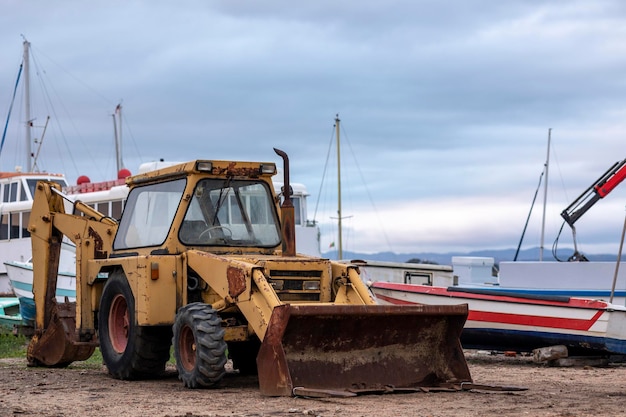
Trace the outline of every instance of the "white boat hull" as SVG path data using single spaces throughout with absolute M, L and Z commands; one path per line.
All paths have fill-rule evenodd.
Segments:
M 613 303 L 624 305 L 626 298 L 626 263 L 622 262 L 616 272 L 616 262 L 501 262 L 498 283 L 498 287 L 504 291 L 521 294 L 552 295 L 562 295 L 574 297 L 600 299 L 606 301 L 610 301 L 613 282 L 615 278 L 615 290 L 613 294 Z
M 19 262 L 15 261 L 5 263 L 12 288 L 20 303 L 20 313 L 25 324 L 33 324 L 35 317 L 35 308 L 33 290 L 33 271 L 31 262 Z M 57 302 L 64 302 L 65 300 L 72 301 L 76 301 L 76 279 L 74 274 L 66 273 L 59 273 L 57 280 L 57 285 L 56 298 Z
M 598 300 L 569 298 L 526 298 L 519 296 L 509 296 L 492 293 L 466 292 L 463 289 L 380 282 L 372 284 L 372 290 L 381 304 L 468 304 L 469 314 L 461 339 L 465 348 L 504 350 L 529 351 L 536 348 L 560 344 L 566 345 L 571 353 L 588 354 L 626 354 L 626 308 Z

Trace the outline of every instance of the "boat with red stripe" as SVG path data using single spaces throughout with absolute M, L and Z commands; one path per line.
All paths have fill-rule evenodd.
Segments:
M 409 305 L 414 304 L 437 304 L 441 305 L 468 304 L 469 314 L 461 339 L 464 348 L 495 350 L 530 351 L 537 348 L 561 344 L 567 346 L 570 355 L 599 355 L 626 354 L 626 307 L 599 300 L 561 296 L 547 297 L 532 295 L 513 295 L 496 290 L 456 287 L 442 287 L 384 282 L 376 282 L 371 285 L 371 289 L 381 304 Z

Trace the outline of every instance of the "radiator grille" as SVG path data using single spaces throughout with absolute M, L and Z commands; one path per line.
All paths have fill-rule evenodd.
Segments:
M 316 270 L 270 270 L 270 275 L 268 281 L 275 291 L 281 301 L 320 301 L 322 271 Z

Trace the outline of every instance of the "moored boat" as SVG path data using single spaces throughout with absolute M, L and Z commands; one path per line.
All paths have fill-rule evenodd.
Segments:
M 23 325 L 29 326 L 34 323 L 35 315 L 35 308 L 33 292 L 33 267 L 30 259 L 27 261 L 8 261 L 4 262 L 7 272 L 12 290 L 19 302 L 19 310 L 22 320 Z M 56 301 L 62 303 L 66 298 L 70 301 L 75 301 L 76 295 L 75 262 L 75 250 L 71 245 L 63 243 L 62 247 L 57 278 Z
M 512 294 L 524 294 L 554 296 L 567 296 L 581 298 L 589 298 L 607 301 L 615 304 L 624 305 L 626 300 L 626 265 L 621 263 L 616 277 L 616 263 L 592 261 L 588 262 L 501 262 L 497 289 Z M 612 285 L 615 279 L 615 286 Z
M 626 267 L 624 263 L 592 261 L 584 262 L 528 261 L 500 261 L 497 274 L 491 273 L 494 266 L 494 259 L 487 257 L 452 257 L 452 266 L 457 279 L 455 283 L 450 282 L 441 286 L 449 286 L 454 285 L 462 288 L 489 290 L 495 290 L 502 294 L 514 296 L 532 296 L 584 298 L 601 300 L 620 305 L 626 305 Z
M 414 304 L 436 304 L 440 305 L 467 304 L 469 308 L 469 315 L 461 337 L 462 344 L 466 348 L 496 350 L 529 351 L 538 348 L 560 344 L 568 347 L 570 354 L 591 355 L 626 354 L 626 307 L 621 306 L 598 300 L 567 297 L 548 297 L 516 295 L 508 295 L 492 290 L 452 287 L 438 287 L 419 285 L 383 282 L 375 282 L 370 287 L 381 304 L 409 305 Z
M 18 299 L 15 297 L 0 297 L 0 326 L 4 326 L 6 328 L 11 328 L 22 323 L 22 318 L 20 314 Z

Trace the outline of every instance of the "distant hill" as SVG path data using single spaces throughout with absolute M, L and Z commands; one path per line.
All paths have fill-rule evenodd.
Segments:
M 421 253 L 399 254 L 391 252 L 382 252 L 371 254 L 343 251 L 343 258 L 353 260 L 357 259 L 366 260 L 397 262 L 407 262 L 410 260 L 420 260 L 421 262 L 434 263 L 442 265 L 452 265 L 452 256 L 490 257 L 494 258 L 496 265 L 501 261 L 512 261 L 515 256 L 516 249 L 506 249 L 504 250 L 484 250 L 462 253 Z M 517 261 L 527 261 L 538 260 L 540 251 L 539 247 L 519 251 Z M 616 261 L 617 256 L 608 254 L 584 254 L 591 261 Z M 557 255 L 559 260 L 566 261 L 574 252 L 574 250 L 565 248 L 558 251 Z M 554 261 L 551 251 L 544 249 L 543 260 L 548 261 Z M 325 257 L 331 259 L 337 259 L 337 251 L 329 251 L 322 254 Z

